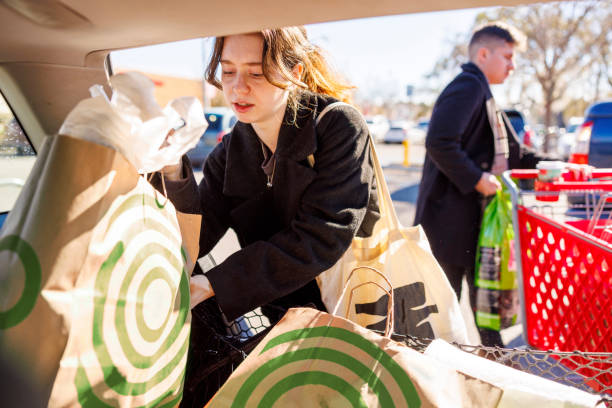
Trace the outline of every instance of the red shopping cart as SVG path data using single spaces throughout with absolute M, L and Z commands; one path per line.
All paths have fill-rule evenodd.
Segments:
M 594 391 L 612 393 L 612 277 L 612 169 L 598 169 L 586 180 L 576 180 L 571 172 L 564 172 L 558 179 L 549 182 L 535 181 L 536 190 L 525 190 L 518 188 L 513 179 L 538 179 L 538 170 L 516 170 L 505 172 L 501 178 L 511 194 L 513 205 L 513 218 L 517 264 L 524 337 L 528 345 L 539 350 L 576 351 L 590 353 L 588 360 L 580 357 L 564 360 L 563 364 L 585 377 L 586 382 Z

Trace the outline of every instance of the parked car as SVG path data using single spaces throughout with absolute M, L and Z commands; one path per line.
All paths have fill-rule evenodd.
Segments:
M 367 124 L 371 135 L 374 141 L 377 142 L 383 141 L 385 135 L 389 129 L 389 121 L 385 116 L 381 115 L 376 115 L 374 116 L 370 116 L 365 118 Z
M 207 157 L 214 148 L 221 140 L 224 135 L 230 132 L 237 120 L 236 116 L 230 108 L 220 107 L 206 109 L 205 116 L 208 123 L 208 127 L 194 148 L 186 153 L 194 167 L 201 167 Z
M 569 161 L 575 163 L 589 164 L 593 166 L 607 168 L 612 167 L 612 100 L 608 101 L 603 101 L 592 104 L 585 112 L 585 118 L 577 133 L 575 145 L 571 152 Z
M 557 152 L 563 159 L 567 161 L 576 143 L 576 137 L 581 126 L 584 121 L 584 117 L 571 117 L 568 121 L 564 131 L 560 135 L 557 142 Z
M 384 137 L 384 143 L 401 143 L 409 138 L 408 131 L 408 123 L 404 121 L 391 121 L 390 124 L 389 129 L 386 133 Z
M 424 131 L 425 132 L 427 132 L 429 124 L 429 119 L 422 119 L 424 120 L 420 120 L 417 124 L 416 127 Z
M 534 135 L 534 133 L 530 128 L 527 122 L 526 117 L 522 112 L 516 109 L 505 109 L 504 111 L 510 122 L 521 143 L 531 147 L 538 148 L 540 144 L 537 139 Z M 506 123 L 507 131 L 510 132 Z
M 408 138 L 411 143 L 424 144 L 429 124 L 429 120 L 420 120 L 413 126 L 408 129 Z
M 595 103 L 586 110 L 584 121 L 578 129 L 575 139 L 575 143 L 569 156 L 569 162 L 583 164 L 588 164 L 597 167 L 607 168 L 612 167 L 612 101 L 604 101 Z M 581 195 L 573 195 L 568 197 L 568 201 L 573 205 L 583 205 L 586 201 L 586 197 Z M 595 203 L 599 200 L 599 195 L 595 194 L 592 198 Z

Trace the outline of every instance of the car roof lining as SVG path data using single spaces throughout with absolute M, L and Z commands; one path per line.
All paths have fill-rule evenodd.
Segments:
M 94 66 L 101 61 L 98 55 L 110 50 L 135 47 L 202 37 L 254 31 L 267 27 L 304 24 L 397 14 L 414 13 L 499 5 L 509 6 L 535 2 L 531 0 L 500 0 L 493 2 L 485 0 L 432 0 L 425 2 L 398 0 L 355 0 L 347 1 L 313 0 L 293 3 L 289 8 L 284 0 L 259 0 L 256 8 L 251 1 L 241 0 L 188 0 L 176 2 L 141 0 L 108 0 L 102 1 L 62 0 L 0 0 L 0 24 L 3 34 L 3 41 L 0 47 L 0 62 L 41 62 L 55 64 L 82 66 Z
M 56 0 L 0 0 L 3 5 L 11 9 L 24 18 L 37 25 L 47 27 L 58 29 L 68 29 L 78 27 L 91 26 L 91 21 L 87 18 L 61 2 Z
M 248 0 L 183 0 L 179 2 L 140 0 L 116 0 L 94 1 L 70 0 L 0 0 L 0 28 L 2 35 L 0 46 L 0 88 L 37 149 L 45 136 L 57 132 L 62 121 L 77 102 L 88 96 L 88 88 L 93 84 L 107 84 L 104 61 L 109 51 L 189 39 L 255 31 L 264 28 L 390 15 L 493 6 L 512 6 L 537 2 L 532 0 L 432 0 L 425 2 L 410 0 L 312 0 L 292 3 L 289 8 L 285 0 L 259 0 L 256 6 Z M 411 39 L 406 37 L 404 46 L 409 47 Z

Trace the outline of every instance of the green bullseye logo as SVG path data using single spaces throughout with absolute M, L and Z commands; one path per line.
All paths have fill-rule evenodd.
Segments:
M 369 389 L 378 398 L 378 407 L 391 408 L 400 406 L 421 407 L 421 401 L 414 386 L 407 373 L 390 356 L 377 346 L 358 334 L 338 327 L 321 326 L 287 332 L 270 340 L 262 350 L 262 354 L 269 350 L 282 344 L 304 339 L 320 338 L 322 340 L 337 340 L 320 342 L 328 346 L 305 347 L 285 352 L 263 364 L 246 379 L 237 392 L 231 406 L 235 408 L 251 406 L 271 407 L 285 395 L 298 388 L 312 385 L 321 386 L 331 391 L 334 396 L 334 401 L 341 401 L 353 407 L 367 407 L 361 392 L 362 384 L 367 384 Z M 351 350 L 356 350 L 368 356 L 370 365 L 352 355 Z M 357 380 L 352 383 L 338 374 L 342 371 L 350 373 Z M 332 363 L 338 369 L 324 370 L 320 368 L 329 366 L 318 362 Z M 375 366 L 382 367 L 384 374 L 378 375 L 370 368 Z M 317 402 L 315 393 L 303 393 L 313 399 L 313 404 Z M 304 367 L 316 367 L 311 370 L 304 371 Z M 395 392 L 390 392 L 388 386 L 394 387 Z M 274 376 L 274 380 L 268 380 Z
M 185 260 L 180 245 L 180 234 L 175 227 L 176 219 L 157 205 L 153 196 L 133 193 L 110 214 L 107 230 L 104 234 L 104 244 L 113 243 L 112 249 L 95 277 L 92 328 L 90 333 L 95 359 L 89 358 L 85 364 L 83 354 L 74 380 L 81 406 L 109 407 L 119 405 L 168 407 L 175 406 L 181 399 L 189 336 L 189 285 L 187 273 L 184 269 Z
M 15 326 L 23 321 L 30 314 L 34 307 L 41 288 L 42 275 L 41 266 L 37 256 L 33 248 L 25 241 L 15 235 L 8 235 L 0 240 L 0 251 L 10 251 L 16 253 L 23 266 L 25 272 L 24 289 L 17 303 L 10 309 L 0 313 L 0 330 L 8 329 Z

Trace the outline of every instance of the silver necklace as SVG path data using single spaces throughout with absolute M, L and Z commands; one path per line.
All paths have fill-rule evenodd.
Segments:
M 274 158 L 273 166 L 272 171 L 270 175 L 266 174 L 267 178 L 267 185 L 266 183 L 267 188 L 271 188 L 273 185 L 273 180 L 275 171 L 276 163 L 276 158 Z M 265 161 L 266 157 L 266 154 L 265 147 L 263 143 L 260 138 L 260 142 L 264 159 Z

